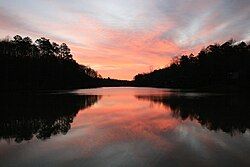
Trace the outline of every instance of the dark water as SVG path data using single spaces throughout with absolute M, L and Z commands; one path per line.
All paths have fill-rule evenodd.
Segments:
M 250 104 L 247 95 L 192 93 L 179 92 L 166 89 L 144 88 L 100 88 L 94 89 L 79 90 L 68 92 L 60 92 L 37 94 L 2 94 L 0 105 L 0 166 L 6 167 L 11 166 L 23 167 L 32 166 L 88 166 L 93 167 L 98 166 L 102 167 L 109 166 L 140 166 L 144 167 L 151 166 L 240 166 L 250 166 Z

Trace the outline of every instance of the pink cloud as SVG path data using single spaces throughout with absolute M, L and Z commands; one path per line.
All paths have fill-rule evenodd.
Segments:
M 238 40 L 249 39 L 249 2 L 242 0 L 228 3 L 224 0 L 216 1 L 216 0 L 205 2 L 197 0 L 192 0 L 183 2 L 170 0 L 162 1 L 142 0 L 144 1 L 114 1 L 110 0 L 102 1 L 76 1 L 72 3 L 68 1 L 43 1 L 39 0 L 35 2 L 25 3 L 6 1 L 0 4 L 0 34 L 3 38 L 8 35 L 13 36 L 17 34 L 25 36 L 30 36 L 34 39 L 43 36 L 59 43 L 65 42 L 69 45 L 75 58 L 79 63 L 90 66 L 99 72 L 102 76 L 123 79 L 131 79 L 138 73 L 147 72 L 151 69 L 161 68 L 169 64 L 173 57 L 183 54 L 198 53 L 200 49 L 212 43 L 225 41 L 233 37 L 237 38 Z

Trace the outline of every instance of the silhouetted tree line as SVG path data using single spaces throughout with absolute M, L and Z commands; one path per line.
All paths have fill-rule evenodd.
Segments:
M 151 101 L 155 103 L 159 103 L 171 109 L 172 114 L 174 118 L 179 118 L 183 120 L 196 120 L 203 126 L 210 130 L 218 131 L 221 130 L 233 136 L 233 135 L 246 132 L 246 130 L 250 129 L 250 106 L 247 104 L 249 103 L 245 95 L 215 95 L 211 96 L 207 95 L 203 96 L 193 96 L 177 94 L 174 93 L 167 96 L 135 96 L 139 99 Z
M 8 141 L 14 140 L 14 141 L 19 143 L 25 140 L 31 140 L 34 136 L 38 139 L 43 140 L 49 138 L 53 135 L 60 134 L 66 134 L 71 127 L 73 120 L 76 115 L 81 109 L 85 109 L 100 100 L 101 96 L 93 95 L 85 95 L 63 94 L 15 94 L 11 94 L 1 94 L 0 109 L 0 139 L 4 139 Z
M 148 73 L 139 74 L 134 77 L 134 82 L 136 86 L 148 86 L 159 87 L 182 88 L 220 88 L 224 87 L 229 88 L 238 88 L 249 87 L 250 83 L 250 43 L 246 44 L 245 42 L 237 42 L 230 40 L 222 44 L 218 44 L 210 45 L 206 48 L 200 51 L 197 56 L 192 55 L 182 55 L 181 57 L 175 58 L 171 65 L 168 67 L 161 69 Z
M 125 86 L 134 86 L 133 82 L 132 81 L 122 80 L 107 78 L 97 78 L 95 83 L 97 86 L 108 87 L 118 87 L 122 86 L 120 87 Z
M 5 90 L 16 89 L 63 89 L 67 88 L 88 87 L 94 87 L 95 79 L 101 76 L 98 73 L 92 69 L 86 66 L 78 64 L 73 58 L 73 57 L 68 46 L 64 42 L 60 45 L 54 42 L 50 42 L 50 40 L 42 37 L 43 38 L 38 39 L 33 43 L 29 37 L 23 37 L 16 35 L 13 40 L 8 39 L 4 39 L 0 40 L 0 76 L 1 80 L 0 84 L 0 88 Z

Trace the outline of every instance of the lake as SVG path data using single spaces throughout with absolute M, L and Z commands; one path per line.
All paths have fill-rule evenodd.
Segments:
M 228 166 L 250 166 L 250 120 L 250 109 L 247 95 L 185 92 L 178 90 L 150 88 L 116 87 L 118 88 L 111 88 L 82 89 L 71 91 L 59 91 L 38 93 L 34 94 L 23 93 L 2 94 L 2 99 L 0 103 L 0 166 L 6 167 L 61 166 L 111 167 L 124 166 L 146 167 L 171 166 Z

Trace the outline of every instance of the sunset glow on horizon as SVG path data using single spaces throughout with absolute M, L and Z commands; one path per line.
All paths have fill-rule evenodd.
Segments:
M 104 77 L 132 80 L 137 73 L 148 72 L 153 69 L 157 69 L 169 65 L 173 57 L 183 54 L 195 54 L 204 47 L 210 44 L 224 42 L 232 38 L 238 41 L 242 40 L 246 41 L 250 40 L 250 0 L 210 0 L 206 1 L 200 0 L 125 0 L 73 0 L 69 1 L 63 0 L 38 0 L 34 1 L 30 0 L 0 0 L 0 38 L 4 38 L 8 36 L 12 37 L 18 34 L 22 36 L 30 36 L 34 40 L 41 37 L 47 38 L 58 43 L 64 42 L 70 47 L 76 61 L 82 64 L 87 65 L 96 70 Z

